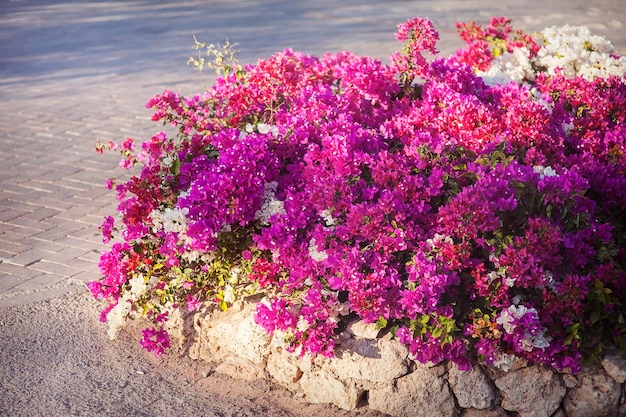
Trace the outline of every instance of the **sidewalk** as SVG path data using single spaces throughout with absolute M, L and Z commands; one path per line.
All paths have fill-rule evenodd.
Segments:
M 200 0 L 158 2 L 153 5 L 141 1 L 107 2 L 80 0 L 61 3 L 43 0 L 0 1 L 0 154 L 3 162 L 0 168 L 0 308 L 85 291 L 84 283 L 99 278 L 97 263 L 103 247 L 98 229 L 104 216 L 115 214 L 115 196 L 102 185 L 108 177 L 122 174 L 114 155 L 97 155 L 94 150 L 95 141 L 120 141 L 129 135 L 142 142 L 160 129 L 143 105 L 150 97 L 166 88 L 188 94 L 198 92 L 212 80 L 186 66 L 187 58 L 193 54 L 193 36 L 211 42 L 231 41 L 239 43 L 241 62 L 251 62 L 287 47 L 317 55 L 346 49 L 385 60 L 399 46 L 393 36 L 396 24 L 416 15 L 431 17 L 442 36 L 439 49 L 447 55 L 462 44 L 455 36 L 455 20 L 487 22 L 492 15 L 505 15 L 514 19 L 514 24 L 530 31 L 567 23 L 588 25 L 593 32 L 609 37 L 622 54 L 626 53 L 626 12 L 621 0 L 508 1 L 506 6 L 487 1 L 359 1 L 355 0 L 255 1 L 230 0 L 206 3 Z

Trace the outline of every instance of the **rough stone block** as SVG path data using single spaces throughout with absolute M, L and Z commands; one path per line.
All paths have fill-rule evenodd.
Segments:
M 371 383 L 380 383 L 387 384 L 394 379 L 407 374 L 409 368 L 408 351 L 406 346 L 394 340 L 389 341 L 355 338 L 345 342 L 339 347 L 336 358 L 329 361 L 328 365 L 340 379 L 350 379 L 357 380 L 367 388 L 370 388 Z
M 302 370 L 299 367 L 297 358 L 285 351 L 279 348 L 272 351 L 268 358 L 267 365 L 267 371 L 272 378 L 281 385 L 292 391 L 297 391 L 299 388 L 299 381 L 303 374 Z
M 437 368 L 429 368 L 419 365 L 414 372 L 398 379 L 387 387 L 369 391 L 369 408 L 397 417 L 430 417 L 434 416 L 445 417 L 454 417 L 458 415 L 452 394 L 446 381 L 442 378 Z
M 604 369 L 617 383 L 622 384 L 626 381 L 626 358 L 616 355 L 607 355 L 602 361 L 602 366 Z
M 518 412 L 520 417 L 550 417 L 558 408 L 566 393 L 566 389 L 557 374 L 550 370 L 538 365 L 517 370 L 509 373 L 495 381 L 495 385 L 500 389 L 502 396 L 502 406 L 505 410 Z
M 347 324 L 346 330 L 349 334 L 353 335 L 359 338 L 371 339 L 375 339 L 381 330 L 376 328 L 376 323 L 371 323 L 367 324 L 360 320 L 354 320 Z
M 259 326 L 254 321 L 253 316 L 254 306 L 249 304 L 245 304 L 238 309 L 234 308 L 220 314 L 215 315 L 210 327 L 203 329 L 208 342 L 227 350 L 233 354 L 242 358 L 246 359 L 255 364 L 263 364 L 270 352 L 269 348 L 270 336 Z
M 478 409 L 470 408 L 463 411 L 462 417 L 508 417 L 508 413 L 503 409 L 499 407 L 495 407 L 492 409 Z
M 495 395 L 495 391 L 494 386 L 482 370 L 476 366 L 469 371 L 461 371 L 454 363 L 449 370 L 449 383 L 460 407 L 465 408 L 485 409 L 491 407 L 494 401 Z
M 591 372 L 585 372 L 578 376 L 580 386 L 570 391 L 567 395 L 564 402 L 564 408 L 568 417 L 595 417 L 616 416 L 618 413 L 619 403 L 621 392 L 621 386 L 610 376 L 601 370 L 595 370 Z
M 314 403 L 331 403 L 345 410 L 352 410 L 356 409 L 362 396 L 364 391 L 353 385 L 347 384 L 337 379 L 325 372 L 317 371 L 309 373 L 304 373 L 300 381 L 300 386 L 307 402 Z

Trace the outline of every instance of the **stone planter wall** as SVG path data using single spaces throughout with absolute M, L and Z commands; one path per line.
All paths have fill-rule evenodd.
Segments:
M 241 303 L 225 312 L 208 308 L 185 317 L 177 316 L 170 330 L 182 353 L 194 359 L 206 361 L 215 372 L 246 380 L 265 379 L 272 380 L 293 392 L 295 397 L 311 403 L 330 403 L 348 411 L 363 406 L 394 416 L 429 417 L 435 416 L 496 417 L 512 416 L 529 417 L 583 417 L 626 416 L 625 392 L 626 359 L 618 356 L 607 356 L 600 367 L 590 368 L 578 375 L 561 374 L 537 365 L 529 366 L 521 361 L 508 373 L 476 366 L 469 372 L 459 371 L 454 364 L 429 367 L 409 360 L 407 347 L 387 336 L 380 338 L 373 327 L 357 322 L 347 325 L 334 359 L 301 357 L 289 354 L 281 346 L 280 340 L 270 337 L 253 320 L 254 303 Z

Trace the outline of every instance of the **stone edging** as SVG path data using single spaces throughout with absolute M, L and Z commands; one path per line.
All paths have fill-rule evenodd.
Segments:
M 476 366 L 469 372 L 459 371 L 456 365 L 425 366 L 409 359 L 407 347 L 388 336 L 379 338 L 373 326 L 357 322 L 349 324 L 343 334 L 334 359 L 301 357 L 285 352 L 278 338 L 269 336 L 253 319 L 254 304 L 242 302 L 225 312 L 209 307 L 183 317 L 178 312 L 171 321 L 170 332 L 181 353 L 210 364 L 215 372 L 246 380 L 271 380 L 293 392 L 295 397 L 311 403 L 330 403 L 348 411 L 364 406 L 397 417 L 463 416 L 468 417 L 501 417 L 517 415 L 521 417 L 569 417 L 626 416 L 626 358 L 611 354 L 603 360 L 602 367 L 589 368 L 579 375 L 561 374 L 537 365 L 528 366 L 520 361 L 507 373 L 491 368 Z

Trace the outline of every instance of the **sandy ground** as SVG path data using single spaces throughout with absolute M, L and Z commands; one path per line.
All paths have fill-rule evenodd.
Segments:
M 240 381 L 211 372 L 206 363 L 170 354 L 158 360 L 138 345 L 138 328 L 132 325 L 126 328 L 115 342 L 109 341 L 102 324 L 98 322 L 97 305 L 84 293 L 4 309 L 0 309 L 0 416 L 178 416 L 233 417 L 273 416 L 280 417 L 333 416 L 351 416 L 374 417 L 382 414 L 364 409 L 349 413 L 332 406 L 312 405 L 293 399 L 289 392 L 266 381 L 250 382 Z
M 19 105 L 44 124 L 57 121 L 48 110 L 54 102 L 71 108 L 78 127 L 83 117 L 74 112 L 100 112 L 112 103 L 127 103 L 126 109 L 137 109 L 137 114 L 123 115 L 135 121 L 145 117 L 141 104 L 165 87 L 188 93 L 197 91 L 202 82 L 184 66 L 193 33 L 214 43 L 229 38 L 241 44 L 243 62 L 252 61 L 287 47 L 315 54 L 346 49 L 385 60 L 398 46 L 392 35 L 396 24 L 416 15 L 431 17 L 443 37 L 438 47 L 446 54 L 461 46 L 455 32 L 454 21 L 476 20 L 484 23 L 494 14 L 512 17 L 516 26 L 531 31 L 566 23 L 589 26 L 593 32 L 610 37 L 619 52 L 626 53 L 626 8 L 623 0 L 515 0 L 499 2 L 483 0 L 373 1 L 346 0 L 335 3 L 329 0 L 305 1 L 210 1 L 188 0 L 180 5 L 172 1 L 154 2 L 129 1 L 123 2 L 23 0 L 0 0 L 0 59 L 0 114 L 4 121 L 22 121 L 9 111 Z M 208 365 L 170 354 L 160 361 L 139 347 L 137 329 L 127 328 L 115 343 L 106 338 L 106 326 L 98 321 L 99 307 L 77 282 L 60 282 L 61 292 L 17 292 L 4 297 L 0 312 L 0 416 L 217 416 L 221 417 L 268 416 L 318 417 L 327 416 L 381 416 L 367 408 L 348 413 L 331 406 L 309 405 L 293 398 L 288 392 L 266 382 L 248 383 L 209 373 Z M 132 32 L 123 49 L 114 43 Z M 125 13 L 136 18 L 113 25 Z M 85 146 L 91 148 L 95 137 L 85 138 Z M 39 31 L 48 25 L 58 32 Z M 101 181 L 111 174 L 102 172 Z M 93 123 L 91 114 L 83 118 Z

